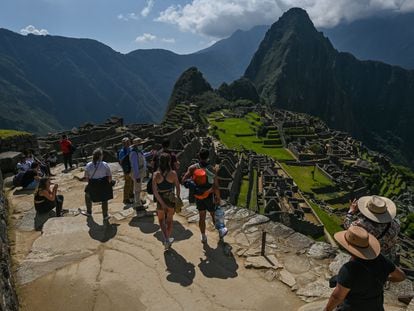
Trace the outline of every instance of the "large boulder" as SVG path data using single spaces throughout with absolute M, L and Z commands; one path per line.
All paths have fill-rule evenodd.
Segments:
M 14 173 L 16 168 L 17 163 L 18 163 L 21 156 L 21 152 L 9 151 L 5 152 L 0 153 L 0 168 L 3 173 L 3 174 L 10 173 Z

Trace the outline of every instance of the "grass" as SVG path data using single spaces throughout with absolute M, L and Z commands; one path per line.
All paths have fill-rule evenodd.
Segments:
M 244 176 L 242 180 L 240 191 L 237 202 L 237 206 L 244 207 L 246 207 L 246 203 L 248 191 L 249 185 L 248 177 L 246 176 Z
M 283 167 L 294 180 L 298 186 L 303 192 L 312 193 L 312 188 L 319 188 L 329 186 L 333 186 L 334 184 L 330 179 L 321 173 L 319 169 L 316 169 L 313 180 L 312 175 L 312 171 L 314 170 L 314 166 L 297 166 L 289 165 L 282 163 Z
M 15 136 L 30 135 L 30 133 L 22 131 L 12 130 L 0 129 L 0 138 L 3 139 Z
M 209 120 L 211 125 L 218 128 L 217 133 L 221 142 L 229 148 L 240 150 L 242 148 L 252 150 L 258 153 L 270 156 L 279 161 L 294 160 L 294 157 L 281 145 L 270 146 L 264 147 L 262 139 L 256 137 L 256 128 L 250 124 L 248 120 L 245 119 L 231 118 L 226 119 L 221 122 L 214 121 L 210 116 Z M 254 136 L 236 137 L 236 134 L 251 134 Z
M 336 232 L 342 231 L 343 229 L 341 226 L 342 222 L 341 218 L 335 215 L 331 215 L 325 211 L 318 205 L 314 203 L 310 202 L 311 207 L 322 222 L 325 228 L 329 233 L 332 237 Z

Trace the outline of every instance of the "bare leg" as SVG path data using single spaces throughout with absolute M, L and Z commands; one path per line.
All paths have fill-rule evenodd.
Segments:
M 206 218 L 206 212 L 205 210 L 203 211 L 199 211 L 199 226 L 201 234 L 205 234 L 206 224 L 205 222 Z
M 164 237 L 165 241 L 167 240 L 169 236 L 168 235 L 166 225 L 165 214 L 164 210 L 158 209 L 157 210 L 157 214 L 159 222 L 160 227 Z
M 169 208 L 167 209 L 166 226 L 166 231 L 169 239 L 170 235 L 171 236 L 173 228 L 173 217 L 175 212 L 173 208 Z

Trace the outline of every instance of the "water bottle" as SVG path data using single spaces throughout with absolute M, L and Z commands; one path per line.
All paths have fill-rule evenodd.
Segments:
M 227 229 L 225 226 L 224 211 L 220 206 L 217 206 L 215 212 L 215 226 L 219 233 L 220 238 L 224 237 L 226 235 L 228 230 Z

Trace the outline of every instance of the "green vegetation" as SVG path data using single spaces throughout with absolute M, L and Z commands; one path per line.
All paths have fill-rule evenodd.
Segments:
M 408 236 L 412 238 L 414 238 L 414 213 L 412 213 L 402 219 L 401 230 L 403 232 Z
M 310 204 L 312 208 L 322 222 L 326 230 L 327 230 L 332 237 L 334 233 L 343 230 L 341 226 L 342 222 L 342 220 L 339 216 L 329 214 L 316 204 L 311 202 L 310 203 Z
M 10 130 L 4 129 L 0 129 L 0 138 L 3 139 L 10 137 L 17 136 L 30 135 L 30 133 L 23 131 Z
M 267 155 L 272 157 L 279 161 L 294 160 L 294 158 L 281 144 L 273 145 L 264 145 L 264 139 L 258 138 L 256 137 L 257 129 L 261 124 L 258 120 L 259 116 L 254 113 L 247 114 L 245 118 L 227 118 L 220 121 L 216 119 L 224 116 L 216 113 L 209 115 L 209 121 L 213 128 L 212 135 L 216 136 L 221 142 L 229 148 L 233 148 L 239 150 L 246 149 L 253 150 L 258 153 Z
M 316 171 L 314 166 L 297 166 L 289 165 L 282 163 L 283 167 L 294 180 L 300 189 L 304 192 L 309 193 L 313 193 L 312 188 L 319 188 L 329 186 L 334 186 L 333 182 L 323 174 L 317 168 Z M 315 169 L 314 177 L 313 178 L 312 173 Z
M 237 206 L 244 207 L 246 207 L 247 196 L 248 192 L 249 184 L 248 178 L 247 176 L 243 176 L 242 182 L 241 186 L 240 191 L 237 202 Z

